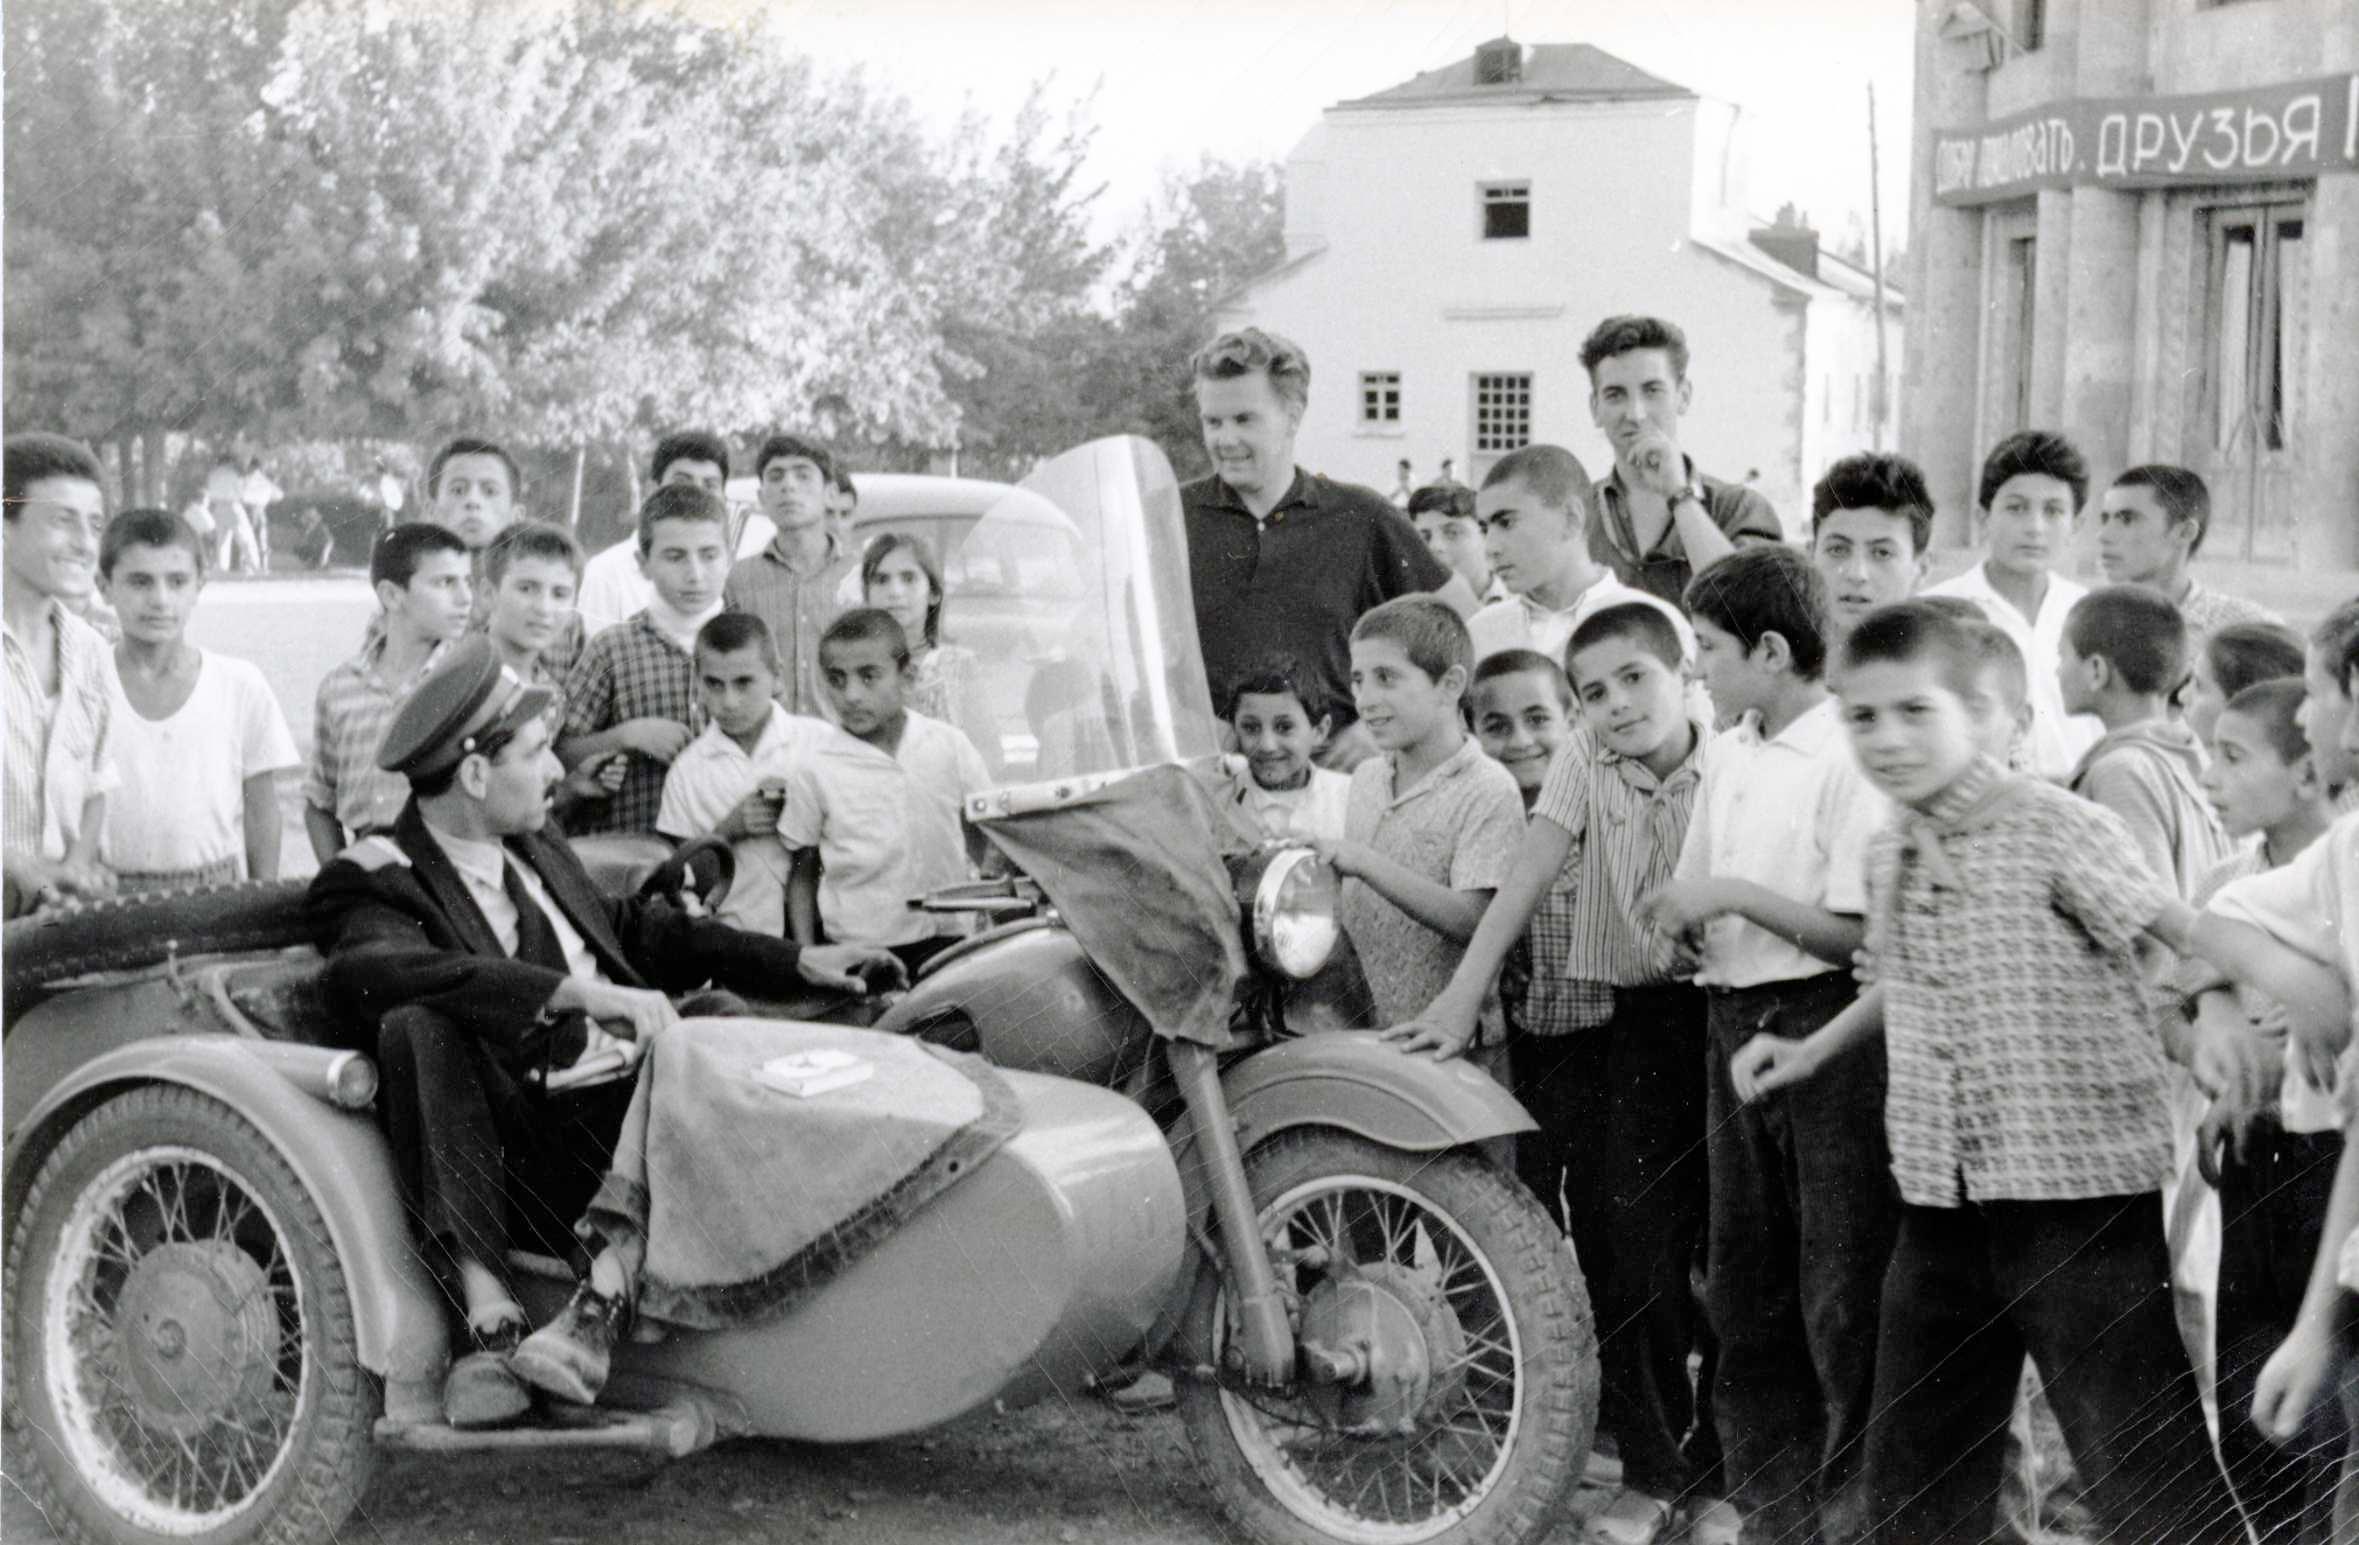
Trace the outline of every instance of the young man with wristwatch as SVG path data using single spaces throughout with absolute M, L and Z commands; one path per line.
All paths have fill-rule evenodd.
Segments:
M 1649 316 L 1615 316 L 1601 322 L 1584 343 L 1580 356 L 1591 381 L 1591 417 L 1613 444 L 1616 465 L 1596 484 L 1589 536 L 1593 554 L 1622 581 L 1677 606 L 1693 573 L 1747 541 L 1781 542 L 1785 535 L 1775 511 L 1758 491 L 1701 474 L 1678 445 L 1677 424 L 1692 400 L 1686 339 L 1677 325 Z

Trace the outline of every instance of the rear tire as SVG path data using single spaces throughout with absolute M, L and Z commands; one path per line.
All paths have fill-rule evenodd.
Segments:
M 375 1461 L 370 1437 L 381 1398 L 376 1379 L 360 1364 L 348 1288 L 318 1207 L 264 1136 L 225 1103 L 181 1086 L 148 1085 L 106 1103 L 76 1123 L 46 1158 L 28 1193 L 7 1253 L 7 1422 L 27 1495 L 66 1540 L 91 1545 L 321 1545 L 333 1539 L 364 1493 Z
M 1336 1132 L 1315 1129 L 1282 1133 L 1248 1154 L 1246 1166 L 1257 1212 L 1273 1251 L 1296 1250 L 1322 1236 L 1321 1216 L 1337 1220 L 1325 1237 L 1351 1235 L 1358 1271 L 1374 1266 L 1408 1285 L 1422 1272 L 1436 1280 L 1443 1309 L 1423 1308 L 1421 1346 L 1459 1353 L 1456 1395 L 1425 1395 L 1410 1432 L 1341 1437 L 1308 1383 L 1264 1393 L 1195 1378 L 1180 1383 L 1180 1414 L 1223 1511 L 1247 1537 L 1271 1545 L 1529 1545 L 1561 1521 L 1594 1437 L 1600 1375 L 1594 1326 L 1583 1280 L 1567 1243 L 1527 1191 L 1473 1152 L 1412 1155 Z M 1186 1361 L 1218 1367 L 1227 1335 L 1225 1274 L 1203 1271 L 1182 1332 Z M 1281 1257 L 1273 1261 L 1299 1332 L 1328 1270 Z M 1443 1389 L 1447 1370 L 1435 1370 L 1431 1388 Z M 1432 1499 L 1418 1512 L 1419 1481 Z M 1387 1492 L 1378 1473 L 1401 1480 Z M 1347 1497 L 1353 1475 L 1369 1477 Z

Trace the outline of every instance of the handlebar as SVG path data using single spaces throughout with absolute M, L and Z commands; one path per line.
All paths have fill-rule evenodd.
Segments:
M 1046 897 L 1038 885 L 1026 876 L 998 879 L 969 881 L 938 888 L 923 896 L 911 898 L 907 904 L 911 910 L 931 913 L 1002 912 L 1037 910 L 1046 905 Z

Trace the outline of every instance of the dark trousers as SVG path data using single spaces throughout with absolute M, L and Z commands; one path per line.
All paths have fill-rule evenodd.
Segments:
M 2330 1545 L 2333 1507 L 2348 1436 L 2339 1400 L 2321 1398 L 2293 1442 L 2278 1447 L 2253 1426 L 2250 1413 L 2258 1374 L 2293 1325 L 2316 1257 L 2343 1140 L 2340 1133 L 2288 1134 L 2271 1114 L 2257 1118 L 2240 1158 L 2223 1162 L 2220 1185 L 2223 1231 L 2216 1320 L 2220 1451 L 2231 1482 L 2262 1545 Z
M 1744 1516 L 1747 1545 L 1786 1545 L 1862 1539 L 1871 1525 L 1861 1474 L 1862 1444 L 1873 1392 L 1878 1302 L 1897 1212 L 1884 1135 L 1885 1062 L 1880 1040 L 1839 1060 L 1806 1083 L 1750 1105 L 1738 1102 L 1728 1074 L 1731 1055 L 1757 1034 L 1806 1037 L 1850 1003 L 1857 990 L 1848 973 L 1830 972 L 1807 980 L 1710 993 L 1707 1067 L 1710 1194 L 1706 1304 L 1720 1353 L 1713 1399 L 1732 1495 Z
M 1692 1382 L 1688 1362 L 1707 1337 L 1689 1277 L 1704 1235 L 1707 1171 L 1703 1148 L 1705 1095 L 1699 1068 L 1705 1013 L 1703 994 L 1690 986 L 1618 990 L 1616 1018 L 1605 1025 L 1561 1036 L 1519 1038 L 1511 1048 L 1514 1087 L 1541 1130 L 1518 1140 L 1518 1171 L 1554 1216 L 1561 1192 L 1569 1232 L 1590 1293 L 1599 1334 L 1603 1386 L 1601 1425 L 1615 1436 L 1626 1486 L 1666 1499 L 1719 1484 L 1718 1442 L 1709 1407 L 1709 1358 L 1702 1391 Z
M 507 1250 L 520 1247 L 568 1259 L 580 1254 L 573 1229 L 602 1180 L 636 1083 L 631 1077 L 553 1095 L 544 1094 L 524 1078 L 535 1053 L 478 1039 L 435 1010 L 407 1005 L 382 1015 L 376 1044 L 380 1083 L 377 1103 L 418 1244 L 455 1307 L 460 1305 L 454 1262 L 466 1257 L 504 1276 Z M 744 1011 L 741 999 L 710 992 L 682 1002 L 683 1013 L 724 1014 Z
M 1869 1474 L 1883 1538 L 1890 1545 L 1990 1539 L 2008 1422 L 2026 1350 L 2037 1366 L 2102 1540 L 2127 1545 L 2227 1545 L 2244 1540 L 2242 1526 L 2212 1450 L 2193 1373 L 2178 1334 L 2159 1194 L 2067 1201 L 1969 1204 L 1954 1208 L 1905 1207 L 1882 1297 L 1874 1422 L 1867 1442 Z

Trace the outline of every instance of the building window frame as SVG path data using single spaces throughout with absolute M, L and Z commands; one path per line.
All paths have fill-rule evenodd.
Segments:
M 1361 371 L 1358 376 L 1359 392 L 1358 426 L 1361 430 L 1377 432 L 1400 429 L 1402 414 L 1402 372 L 1393 371 Z
M 1468 389 L 1468 436 L 1470 475 L 1477 485 L 1500 458 L 1532 443 L 1536 383 L 1534 371 L 1487 370 L 1470 373 Z
M 1531 235 L 1532 187 L 1530 179 L 1486 179 L 1477 183 L 1477 235 L 1482 241 L 1528 240 Z
M 2298 522 L 2292 507 L 2291 470 L 2301 448 L 2301 356 L 2309 321 L 2314 216 L 2309 186 L 2277 184 L 2201 198 L 2190 207 L 2194 365 L 2182 446 L 2188 461 L 2213 487 L 2219 540 L 2209 550 L 2235 553 L 2248 562 L 2293 559 Z

